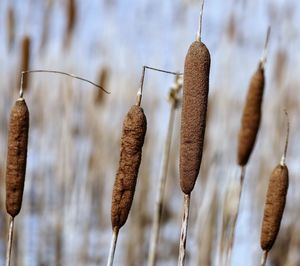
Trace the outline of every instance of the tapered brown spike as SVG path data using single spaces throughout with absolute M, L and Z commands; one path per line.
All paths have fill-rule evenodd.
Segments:
M 280 228 L 281 221 L 285 206 L 289 182 L 289 174 L 288 169 L 286 165 L 278 165 L 273 171 L 270 177 L 265 206 L 262 226 L 261 235 L 261 248 L 266 251 L 269 251 L 272 247 L 275 241 Z
M 121 228 L 126 222 L 132 203 L 135 191 L 139 168 L 141 163 L 142 149 L 147 127 L 146 117 L 141 106 L 133 105 L 125 117 L 123 125 L 123 129 L 121 141 L 121 145 L 119 165 L 113 189 L 112 198 L 111 218 L 112 228 Z
M 205 129 L 209 87 L 210 54 L 204 43 L 195 40 L 191 45 L 186 56 L 184 70 L 183 93 L 183 99 L 181 121 L 180 169 L 180 184 L 182 191 L 186 194 L 190 194 L 194 187 L 200 169 L 204 140 Z
M 9 125 L 8 140 L 7 160 L 6 171 L 6 208 L 8 213 L 14 218 L 21 210 L 26 170 L 27 152 L 28 139 L 29 121 L 29 112 L 26 103 L 24 99 L 20 99 L 16 101 L 11 113 Z
M 239 134 L 238 143 L 238 153 L 237 158 L 239 166 L 245 166 L 247 163 L 254 147 L 261 119 L 261 108 L 263 99 L 264 85 L 265 83 L 264 70 L 260 63 L 258 68 L 254 74 L 251 79 L 247 96 L 245 104 L 241 121 L 241 126 Z

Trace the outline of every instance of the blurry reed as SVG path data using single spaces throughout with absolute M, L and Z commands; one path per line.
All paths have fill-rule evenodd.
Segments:
M 31 44 L 31 38 L 28 36 L 24 36 L 22 40 L 21 49 L 21 58 L 20 69 L 20 73 L 23 71 L 28 71 L 30 67 L 30 60 L 31 52 L 30 54 Z M 25 92 L 28 88 L 29 84 L 29 79 L 28 75 L 24 75 L 23 78 L 23 88 Z M 20 81 L 20 78 L 19 79 Z

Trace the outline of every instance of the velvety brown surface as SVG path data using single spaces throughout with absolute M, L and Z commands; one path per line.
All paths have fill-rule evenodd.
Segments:
M 254 74 L 251 79 L 245 104 L 241 121 L 241 126 L 239 134 L 238 147 L 238 165 L 242 166 L 246 165 L 249 159 L 251 153 L 254 147 L 255 142 L 258 130 L 260 125 L 261 115 L 261 109 L 263 97 L 265 79 L 264 76 L 264 69 L 259 65 L 258 69 Z
M 136 185 L 141 158 L 143 145 L 147 127 L 146 117 L 141 107 L 134 105 L 130 109 L 125 118 L 123 125 L 123 131 L 121 141 L 121 145 L 119 165 L 113 189 L 112 198 L 112 204 L 111 215 L 112 227 L 122 227 L 126 221 L 131 207 Z
M 210 61 L 210 55 L 208 50 L 202 42 L 195 41 L 191 45 L 186 56 L 184 71 L 183 96 L 183 101 L 181 119 L 181 135 L 180 158 L 180 185 L 182 190 L 185 194 L 189 194 L 193 189 L 196 180 L 199 173 L 201 163 L 205 131 L 207 106 L 208 99 L 209 85 Z
M 8 140 L 7 162 L 6 171 L 6 208 L 8 213 L 14 218 L 20 211 L 22 203 L 22 199 L 24 187 L 25 175 L 26 170 L 27 148 L 28 141 L 29 119 L 29 112 L 25 100 L 17 100 L 13 108 L 11 113 L 9 125 Z
M 285 207 L 287 191 L 288 190 L 289 178 L 288 168 L 285 166 L 278 165 L 273 171 L 270 177 L 265 206 L 261 234 L 261 248 L 267 251 L 271 249 L 275 241 L 280 228 L 281 221 L 283 213 Z

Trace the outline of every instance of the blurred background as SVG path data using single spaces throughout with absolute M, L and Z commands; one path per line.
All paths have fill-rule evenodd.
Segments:
M 12 265 L 34 266 L 55 265 L 106 265 L 111 236 L 110 210 L 112 189 L 119 158 L 119 147 L 123 117 L 135 101 L 143 64 L 172 71 L 183 71 L 184 60 L 188 47 L 195 38 L 200 8 L 200 0 L 86 0 L 0 0 L 0 241 L 0 266 L 4 265 L 8 225 L 8 219 L 5 209 L 5 171 L 7 144 L 7 125 L 11 107 L 18 96 L 20 73 L 21 69 L 50 69 L 74 73 L 104 86 L 111 94 L 105 94 L 89 84 L 60 75 L 35 73 L 27 77 L 25 96 L 31 115 L 27 173 L 21 213 L 16 217 Z M 280 159 L 284 147 L 286 124 L 283 109 L 287 109 L 290 115 L 291 131 L 287 162 L 290 172 L 290 183 L 287 202 L 280 232 L 267 265 L 300 265 L 300 225 L 296 221 L 300 219 L 299 196 L 299 165 L 300 144 L 297 140 L 297 132 L 300 127 L 299 112 L 300 26 L 300 2 L 295 0 L 240 0 L 206 1 L 204 12 L 202 39 L 211 52 L 210 97 L 205 147 L 200 174 L 192 196 L 187 248 L 187 265 L 219 265 L 223 255 L 223 237 L 226 233 L 226 224 L 236 203 L 236 192 L 240 170 L 236 163 L 237 138 L 242 110 L 250 77 L 254 73 L 261 55 L 268 25 L 273 26 L 266 67 L 266 83 L 263 107 L 263 117 L 255 148 L 247 168 L 233 252 L 232 265 L 258 265 L 261 257 L 260 229 L 269 175 Z M 175 77 L 147 70 L 142 105 L 148 118 L 148 127 L 135 197 L 129 219 L 120 232 L 114 265 L 146 265 L 155 199 L 169 112 L 168 91 Z M 183 204 L 183 195 L 179 187 L 178 164 L 180 119 L 180 109 L 177 109 L 164 202 L 162 226 L 158 249 L 157 265 L 176 265 Z

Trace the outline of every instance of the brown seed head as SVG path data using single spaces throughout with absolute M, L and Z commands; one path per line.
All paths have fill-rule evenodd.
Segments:
M 263 97 L 265 79 L 264 76 L 264 69 L 259 65 L 258 69 L 254 74 L 251 79 L 249 88 L 245 104 L 241 121 L 241 126 L 239 134 L 238 145 L 238 164 L 241 166 L 245 166 L 248 161 L 254 146 L 258 130 L 260 125 L 261 115 L 261 109 Z
M 125 117 L 123 125 L 123 129 L 121 141 L 121 145 L 119 165 L 113 189 L 112 198 L 111 218 L 112 228 L 118 227 L 119 228 L 123 226 L 127 219 L 132 203 L 136 185 L 140 163 L 141 161 L 142 149 L 146 132 L 147 124 L 146 117 L 141 106 L 133 105 Z
M 6 168 L 6 208 L 8 213 L 14 218 L 20 211 L 22 203 L 22 199 L 24 187 L 25 175 L 26 170 L 27 148 L 28 141 L 29 119 L 29 112 L 26 103 L 24 99 L 20 99 L 16 101 L 16 102 L 12 110 L 10 118 L 8 137 L 7 165 Z
M 264 250 L 269 251 L 272 247 L 275 241 L 280 228 L 283 213 L 285 206 L 288 187 L 289 181 L 289 175 L 287 166 L 278 165 L 273 171 L 270 178 L 269 183 L 265 205 L 261 234 L 261 248 Z
M 184 70 L 183 93 L 183 99 L 181 119 L 181 135 L 180 158 L 180 185 L 182 190 L 185 194 L 189 194 L 193 189 L 196 180 L 199 173 L 202 157 L 204 138 L 206 123 L 206 117 L 208 97 L 209 87 L 210 55 L 206 46 L 202 42 L 196 41 L 191 44 L 191 45 L 186 56 Z

